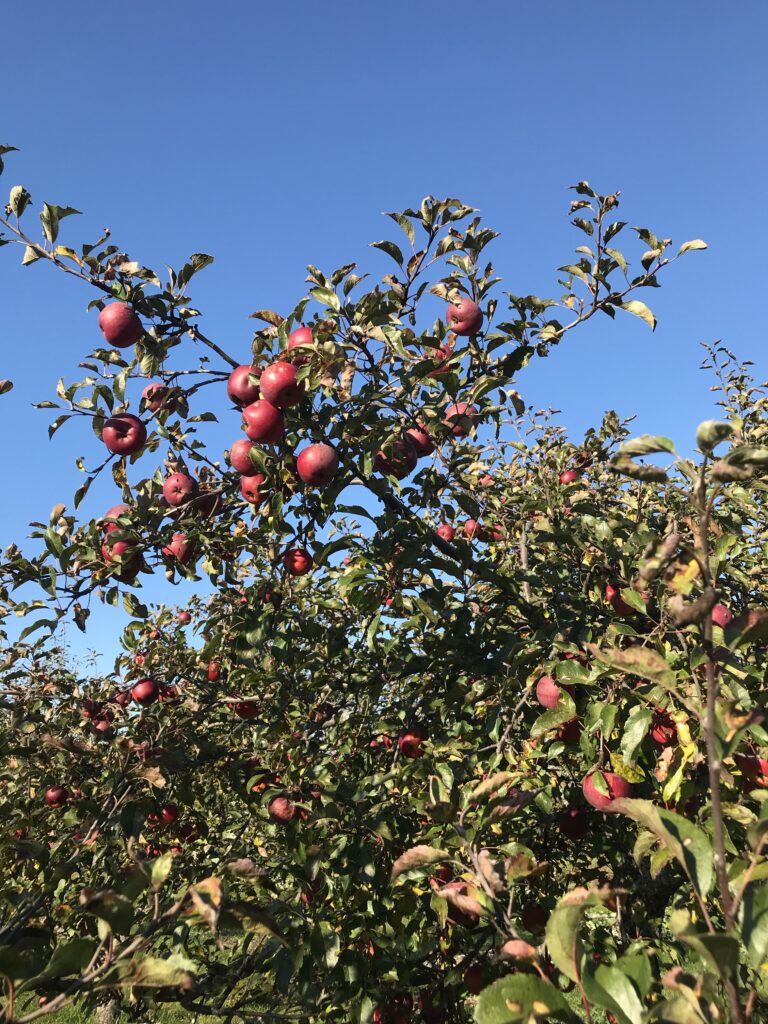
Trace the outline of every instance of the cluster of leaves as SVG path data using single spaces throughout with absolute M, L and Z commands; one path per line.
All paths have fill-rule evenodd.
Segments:
M 0 803 L 5 870 L 0 896 L 0 973 L 6 980 L 5 1018 L 31 1022 L 75 999 L 86 1008 L 104 999 L 177 1000 L 185 1009 L 243 1019 L 514 1022 L 544 1020 L 695 1021 L 756 1019 L 768 1003 L 762 977 L 768 958 L 764 699 L 766 398 L 722 347 L 708 354 L 723 394 L 724 419 L 699 426 L 696 459 L 680 456 L 666 437 L 633 437 L 613 412 L 577 446 L 545 414 L 528 411 L 513 378 L 594 315 L 623 310 L 656 324 L 636 291 L 657 285 L 672 243 L 642 228 L 638 274 L 616 247 L 618 194 L 600 196 L 582 181 L 570 214 L 587 241 L 563 272 L 559 300 L 509 294 L 503 315 L 485 250 L 494 237 L 467 206 L 449 198 L 392 215 L 411 247 L 376 242 L 397 268 L 362 296 L 354 263 L 327 275 L 310 266 L 309 291 L 287 317 L 262 309 L 248 359 L 261 367 L 283 356 L 293 328 L 310 323 L 314 341 L 298 369 L 308 397 L 286 411 L 286 437 L 254 455 L 268 497 L 255 511 L 241 498 L 239 478 L 197 432 L 213 412 L 192 410 L 242 362 L 202 334 L 187 286 L 211 258 L 198 254 L 165 282 L 102 239 L 77 251 L 58 244 L 59 221 L 74 210 L 43 205 L 41 242 L 21 226 L 32 199 L 21 187 L 12 188 L 0 242 L 24 245 L 24 263 L 47 261 L 138 311 L 147 333 L 130 351 L 98 348 L 83 362 L 89 377 L 57 388 L 55 431 L 67 419 L 91 418 L 97 444 L 107 417 L 130 408 L 137 382 L 161 381 L 174 399 L 153 412 L 137 405 L 150 429 L 143 451 L 90 469 L 72 504 L 34 526 L 42 547 L 32 558 L 10 547 L 0 567 L 3 614 L 45 610 L 11 646 L 0 679 Z M 71 614 L 82 629 L 97 598 L 125 605 L 123 652 L 109 677 L 78 677 L 39 634 Z M 111 535 L 142 554 L 135 572 L 103 553 L 104 522 L 76 519 L 90 480 L 109 466 L 124 505 Z M 155 570 L 211 580 L 215 590 L 179 613 L 141 600 Z M 376 457 L 414 427 L 426 429 L 437 448 L 408 478 L 387 477 Z M 333 444 L 341 459 L 335 480 L 318 491 L 296 477 L 296 453 L 307 440 Z M 464 296 L 482 306 L 483 330 L 457 340 L 442 317 L 424 326 L 425 308 Z M 169 516 L 161 491 L 167 472 L 195 472 L 201 495 Z M 314 569 L 300 578 L 283 571 L 282 555 L 296 545 L 312 552 Z M 463 436 L 446 420 L 446 407 L 457 400 L 476 407 L 476 424 Z M 160 699 L 146 704 L 128 699 L 134 684 L 153 679 Z M 196 556 L 182 561 L 163 550 L 181 530 Z M 162 450 L 164 463 L 133 479 Z M 361 486 L 371 499 L 347 504 Z

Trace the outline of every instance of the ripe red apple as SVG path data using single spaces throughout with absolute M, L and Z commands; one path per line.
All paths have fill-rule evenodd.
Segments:
M 476 535 L 478 539 L 481 539 L 482 533 L 482 528 L 480 523 L 474 519 L 467 519 L 463 526 L 463 532 L 465 537 L 472 540 Z
M 582 790 L 585 798 L 589 804 L 599 810 L 606 812 L 612 812 L 611 806 L 613 799 L 624 798 L 631 796 L 632 787 L 626 779 L 612 772 L 602 772 L 609 793 L 608 797 L 596 789 L 594 778 L 596 772 L 592 771 L 585 776 L 582 785 Z
M 263 398 L 278 408 L 286 408 L 298 404 L 304 396 L 306 391 L 304 383 L 298 381 L 296 368 L 292 363 L 281 361 L 272 364 L 262 371 L 260 379 L 260 388 Z
M 549 915 L 547 911 L 539 904 L 532 902 L 528 902 L 523 906 L 520 916 L 521 921 L 526 930 L 535 934 L 543 933 L 546 927 Z
M 108 737 L 112 735 L 112 718 L 105 713 L 104 717 L 95 718 L 92 723 L 92 726 L 95 731 L 103 737 Z
M 451 432 L 457 437 L 466 436 L 479 420 L 479 411 L 476 406 L 463 402 L 459 402 L 450 405 L 446 408 L 443 422 L 451 428 Z
M 239 701 L 232 705 L 234 713 L 243 720 L 249 720 L 254 718 L 259 712 L 259 704 L 255 701 Z
M 303 449 L 298 455 L 296 464 L 298 475 L 303 482 L 312 486 L 323 487 L 331 483 L 335 477 L 338 470 L 340 461 L 338 453 L 331 445 L 323 443 L 314 443 Z
M 374 468 L 383 474 L 393 476 L 400 481 L 408 476 L 416 467 L 418 459 L 417 451 L 409 439 L 400 439 L 388 441 L 377 454 L 374 461 Z
M 191 620 L 191 615 L 187 610 L 183 610 L 178 613 L 177 618 L 178 622 L 182 625 L 190 624 Z
M 220 666 L 217 662 L 210 662 L 207 668 L 207 678 L 209 682 L 215 682 L 219 680 L 221 675 Z
M 231 446 L 229 452 L 229 461 L 234 470 L 243 476 L 251 476 L 256 474 L 260 471 L 250 458 L 250 452 L 255 449 L 258 453 L 258 447 L 250 440 L 244 438 L 236 440 Z
M 138 342 L 145 333 L 140 319 L 130 305 L 120 302 L 114 302 L 106 305 L 99 313 L 98 324 L 106 341 L 111 345 L 118 348 L 126 348 Z
M 408 428 L 405 432 L 405 436 L 412 444 L 419 458 L 432 454 L 435 450 L 435 446 L 424 424 L 419 424 L 415 427 Z
M 257 401 L 261 397 L 259 384 L 250 378 L 259 379 L 262 370 L 252 365 L 240 365 L 232 371 L 227 382 L 227 395 L 235 405 L 242 407 Z
M 150 678 L 139 680 L 132 688 L 131 693 L 132 698 L 138 703 L 144 706 L 150 705 L 156 701 L 160 694 L 160 688 L 157 682 Z
M 447 366 L 447 362 L 453 356 L 453 344 L 449 343 L 436 349 L 428 349 L 424 354 L 424 358 L 439 360 L 438 365 L 426 375 L 431 378 L 436 378 L 451 372 L 451 367 Z
M 473 964 L 466 969 L 463 974 L 463 983 L 466 991 L 473 995 L 478 995 L 487 985 L 485 970 L 480 964 Z
M 137 417 L 128 413 L 121 413 L 107 419 L 104 423 L 102 430 L 102 439 L 109 451 L 122 456 L 129 456 L 141 450 L 146 442 L 147 438 L 147 429 L 143 422 Z
M 580 475 L 574 470 L 566 470 L 561 473 L 559 477 L 559 482 L 563 485 L 568 485 L 578 480 Z
M 544 674 L 539 680 L 536 687 L 536 696 L 539 703 L 545 708 L 554 709 L 557 705 L 560 692 L 560 688 L 553 678 Z
M 446 322 L 456 335 L 461 336 L 475 335 L 479 332 L 483 321 L 483 314 L 478 304 L 466 297 L 461 297 L 448 307 L 446 313 Z
M 313 566 L 313 561 L 312 557 L 306 550 L 299 548 L 292 548 L 287 550 L 283 556 L 283 565 L 290 574 L 296 576 L 301 576 L 310 572 Z
M 131 511 L 131 506 L 125 503 L 120 503 L 110 508 L 104 515 L 102 521 L 102 532 L 108 533 L 119 528 L 119 524 L 115 521 Z
M 161 808 L 160 817 L 162 824 L 168 825 L 173 823 L 179 818 L 180 812 L 179 807 L 174 803 L 167 803 Z
M 556 739 L 567 745 L 574 745 L 579 742 L 583 729 L 583 724 L 580 718 L 576 717 L 567 721 L 559 726 L 556 733 Z
M 171 391 L 165 384 L 153 382 L 147 385 L 142 392 L 142 401 L 144 410 L 152 412 L 157 412 L 162 409 L 172 414 L 176 410 L 177 404 L 176 398 L 171 396 Z
M 557 822 L 559 829 L 563 835 L 575 841 L 583 838 L 589 832 L 589 822 L 588 813 L 582 808 L 570 806 L 568 807 L 558 815 Z
M 106 563 L 112 565 L 111 574 L 122 581 L 129 582 L 135 578 L 141 566 L 141 556 L 133 542 L 124 540 L 111 540 L 108 532 L 101 547 L 101 553 Z
M 295 806 L 285 795 L 272 798 L 268 805 L 268 815 L 275 821 L 284 824 L 292 821 L 296 814 L 297 810 Z
M 240 491 L 243 498 L 248 502 L 255 505 L 263 504 L 269 499 L 269 495 L 262 486 L 266 483 L 267 477 L 260 473 L 255 473 L 252 475 L 242 476 L 240 482 Z
M 413 728 L 402 734 L 398 739 L 398 748 L 402 756 L 414 759 L 419 759 L 424 755 L 423 744 L 426 738 L 426 732 L 419 728 Z
M 755 755 L 735 754 L 734 759 L 742 774 L 742 788 L 747 791 L 754 789 L 768 789 L 768 760 Z
M 95 701 L 93 699 L 87 698 L 82 702 L 80 711 L 82 716 L 87 719 L 92 719 L 98 716 L 102 708 L 101 702 Z
M 176 472 L 167 477 L 164 482 L 162 490 L 163 496 L 168 505 L 172 507 L 178 507 L 188 502 L 198 494 L 198 483 L 186 473 Z
M 651 725 L 651 736 L 653 741 L 658 745 L 663 747 L 674 743 L 677 739 L 677 731 L 675 723 L 668 711 L 662 708 L 656 708 L 653 713 Z
M 268 401 L 261 399 L 250 404 L 243 409 L 243 429 L 250 440 L 262 443 L 276 443 L 282 439 L 284 431 L 284 420 L 282 412 Z
M 605 595 L 606 599 L 617 613 L 621 615 L 630 615 L 635 614 L 635 609 L 626 603 L 621 596 L 620 592 L 613 586 L 608 584 L 605 589 Z
M 733 619 L 733 615 L 728 607 L 721 603 L 718 603 L 713 606 L 711 613 L 711 619 L 714 624 L 723 628 L 727 627 Z
M 45 790 L 44 797 L 44 801 L 49 807 L 56 808 L 60 808 L 68 802 L 71 796 L 69 791 L 64 785 L 54 785 Z
M 439 526 L 436 531 L 438 535 L 444 540 L 449 542 L 453 541 L 456 533 L 455 528 L 451 525 L 446 523 Z
M 127 689 L 122 691 L 118 691 L 114 694 L 113 699 L 120 707 L 125 707 L 129 705 L 131 701 L 131 692 Z
M 309 350 L 309 346 L 314 347 L 314 339 L 311 327 L 305 326 L 301 326 L 293 331 L 289 336 L 287 345 L 286 356 L 296 365 L 303 365 L 307 363 L 311 360 L 311 354 Z
M 168 558 L 175 558 L 180 564 L 185 565 L 194 560 L 195 556 L 195 547 L 192 541 L 190 541 L 185 533 L 181 532 L 173 533 L 170 543 L 166 545 L 162 548 L 162 554 Z

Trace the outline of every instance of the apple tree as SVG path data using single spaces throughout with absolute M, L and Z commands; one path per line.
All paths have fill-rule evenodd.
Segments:
M 0 800 L 5 871 L 0 896 L 0 962 L 6 1020 L 26 1024 L 69 1005 L 148 1011 L 162 1001 L 231 1020 L 377 1022 L 670 1021 L 758 1020 L 766 1013 L 768 735 L 764 727 L 766 655 L 765 554 L 766 393 L 722 345 L 707 350 L 706 366 L 719 387 L 723 418 L 702 423 L 689 439 L 634 435 L 614 411 L 576 442 L 546 412 L 529 409 L 517 380 L 594 317 L 656 319 L 640 297 L 701 240 L 680 245 L 618 219 L 619 194 L 602 195 L 580 181 L 568 211 L 582 243 L 558 273 L 556 299 L 504 291 L 487 255 L 496 234 L 459 200 L 427 197 L 419 207 L 389 214 L 399 238 L 373 243 L 390 266 L 375 284 L 354 262 L 329 272 L 313 267 L 292 311 L 258 310 L 255 331 L 232 353 L 205 333 L 190 290 L 212 257 L 199 253 L 163 278 L 104 238 L 76 247 L 60 242 L 61 222 L 77 211 L 44 202 L 35 227 L 29 191 L 14 185 L 0 227 L 0 244 L 21 249 L 23 265 L 47 263 L 89 286 L 94 347 L 80 361 L 86 377 L 57 385 L 49 434 L 78 429 L 88 450 L 73 500 L 33 526 L 33 550 L 9 546 L 0 566 L 1 613 L 28 623 L 8 634 L 0 684 Z M 82 631 L 97 600 L 119 607 L 127 617 L 114 671 L 81 676 L 57 647 L 57 626 L 72 619 Z M 183 609 L 152 600 L 156 578 L 202 581 Z M 115 505 L 87 519 L 90 483 L 105 473 L 115 482 Z M 228 415 L 233 443 L 222 453 L 205 441 L 205 423 Z

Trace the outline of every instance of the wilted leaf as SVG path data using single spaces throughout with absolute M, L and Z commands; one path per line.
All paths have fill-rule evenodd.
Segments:
M 649 308 L 642 302 L 638 300 L 629 300 L 621 304 L 621 308 L 642 319 L 654 330 L 656 326 L 657 322 L 655 317 Z
M 417 845 L 407 851 L 398 858 L 393 865 L 391 875 L 393 881 L 400 875 L 415 868 L 424 867 L 447 859 L 451 856 L 447 851 L 424 845 Z

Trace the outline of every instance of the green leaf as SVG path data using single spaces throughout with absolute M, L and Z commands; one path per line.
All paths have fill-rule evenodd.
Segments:
M 739 942 L 735 936 L 722 933 L 710 933 L 699 930 L 692 922 L 690 913 L 683 909 L 676 909 L 669 916 L 669 928 L 675 936 L 697 952 L 708 969 L 726 979 L 732 974 L 739 961 Z
M 153 891 L 158 891 L 162 886 L 168 877 L 172 869 L 174 857 L 173 853 L 168 852 L 154 859 L 152 863 L 151 874 L 151 883 Z
M 546 1021 L 577 1022 L 576 1018 L 561 992 L 550 983 L 534 975 L 517 974 L 506 976 L 486 987 L 479 995 L 474 1014 L 475 1024 L 526 1024 L 530 1021 Z
M 89 963 L 98 944 L 98 940 L 94 938 L 75 938 L 55 948 L 49 962 L 38 979 L 61 977 L 77 974 Z
M 768 882 L 759 886 L 749 885 L 746 890 L 740 909 L 739 922 L 742 938 L 750 961 L 755 969 L 759 970 L 768 960 Z
M 391 872 L 391 880 L 394 881 L 398 876 L 415 868 L 420 868 L 444 861 L 450 857 L 449 851 L 424 845 L 417 845 L 406 851 L 394 862 Z
M 581 973 L 584 951 L 579 932 L 586 910 L 603 905 L 603 898 L 598 891 L 580 887 L 567 892 L 560 900 L 549 917 L 546 928 L 546 942 L 551 957 L 557 967 L 572 981 L 578 981 Z
M 130 901 L 123 896 L 111 890 L 94 891 L 86 888 L 80 895 L 80 904 L 86 912 L 92 914 L 107 923 L 112 930 L 119 934 L 126 934 L 132 926 L 134 914 L 134 909 Z
M 678 256 L 679 256 L 689 251 L 708 249 L 707 243 L 700 239 L 695 239 L 683 243 L 678 252 Z
M 59 225 L 60 220 L 68 216 L 81 213 L 72 207 L 61 207 L 54 205 L 44 203 L 40 216 L 45 236 L 52 245 L 55 242 L 58 235 Z
M 554 729 L 576 717 L 576 709 L 574 701 L 565 690 L 560 690 L 557 706 L 546 711 L 537 718 L 532 727 L 530 734 L 532 738 L 536 738 Z
M 756 466 L 762 468 L 768 466 L 768 447 L 757 446 L 753 445 L 743 445 L 731 450 L 724 459 L 727 463 L 738 466 Z
M 627 674 L 636 675 L 660 684 L 669 689 L 674 689 L 677 681 L 677 676 L 660 653 L 649 647 L 634 646 L 622 649 L 601 648 L 597 645 L 589 644 L 588 648 L 595 657 L 606 664 Z
M 712 845 L 705 831 L 682 816 L 658 807 L 646 800 L 624 798 L 613 801 L 614 811 L 626 815 L 636 821 L 653 834 L 664 848 L 671 852 L 685 871 L 698 894 L 703 899 L 710 890 L 714 878 Z
M 622 755 L 626 763 L 632 764 L 638 747 L 647 734 L 654 714 L 649 708 L 637 707 L 632 709 L 627 719 L 621 742 Z
M 663 452 L 673 454 L 675 450 L 673 441 L 667 437 L 644 434 L 627 442 L 620 447 L 618 453 L 619 457 L 624 456 L 631 457 Z
M 589 1002 L 606 1009 L 613 1013 L 619 1024 L 642 1024 L 644 1012 L 643 1004 L 632 982 L 617 966 L 600 964 L 594 971 L 585 972 L 582 982 L 586 996 Z
M 698 447 L 704 452 L 708 454 L 721 442 L 732 436 L 734 432 L 733 426 L 730 422 L 712 420 L 708 420 L 701 423 L 697 429 L 696 439 Z
M 10 192 L 8 205 L 12 213 L 17 217 L 21 217 L 27 207 L 31 201 L 31 195 L 23 186 L 17 185 L 12 188 Z
M 165 959 L 149 956 L 140 959 L 136 957 L 120 962 L 107 975 L 103 983 L 110 985 L 116 984 L 129 987 L 148 987 L 152 988 L 169 987 L 180 987 L 186 990 L 191 986 L 196 969 L 195 964 L 181 953 L 175 953 Z
M 48 958 L 49 952 L 45 941 L 41 939 L 36 940 L 22 939 L 11 945 L 0 946 L 0 977 L 6 977 L 13 981 L 18 981 L 34 977 L 39 973 Z
M 327 288 L 317 287 L 310 290 L 310 293 L 319 303 L 324 304 L 337 312 L 340 308 L 340 301 L 338 295 L 332 290 Z
M 638 300 L 630 300 L 621 304 L 621 308 L 642 319 L 654 330 L 656 326 L 657 322 L 655 317 L 649 308 L 642 302 Z
M 393 242 L 386 240 L 370 243 L 372 247 L 376 248 L 386 253 L 398 263 L 401 267 L 403 263 L 403 255 L 399 247 Z
M 636 462 L 618 453 L 610 462 L 611 471 L 645 482 L 665 482 L 668 478 L 665 470 L 655 465 L 644 465 Z
M 316 960 L 330 970 L 334 968 L 338 962 L 340 954 L 340 939 L 332 924 L 327 921 L 320 921 L 313 931 L 311 939 L 311 948 Z

